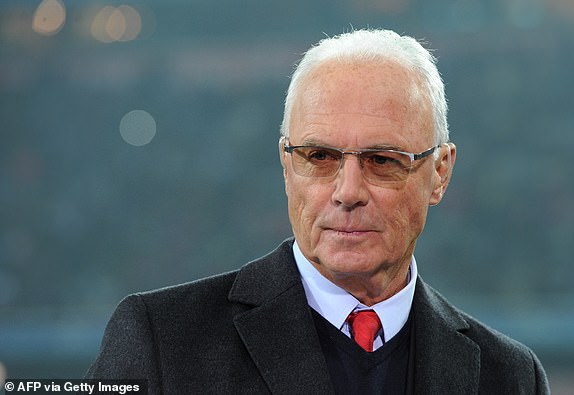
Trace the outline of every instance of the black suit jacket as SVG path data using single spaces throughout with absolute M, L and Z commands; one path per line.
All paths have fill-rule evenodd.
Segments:
M 183 394 L 206 393 L 229 394 L 330 394 L 334 391 L 299 274 L 292 253 L 292 240 L 288 240 L 268 255 L 246 265 L 238 271 L 168 288 L 128 296 L 118 306 L 107 326 L 99 355 L 87 374 L 87 378 L 147 378 L 151 394 Z M 416 349 L 414 386 L 416 394 L 549 394 L 547 379 L 542 366 L 532 351 L 523 345 L 485 326 L 454 307 L 418 277 L 413 304 Z

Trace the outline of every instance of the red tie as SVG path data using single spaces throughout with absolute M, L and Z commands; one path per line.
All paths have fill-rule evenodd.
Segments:
M 348 316 L 347 321 L 351 326 L 352 330 L 351 329 L 352 336 L 356 343 L 368 352 L 373 352 L 373 342 L 375 337 L 382 327 L 381 323 L 376 313 L 371 310 L 363 310 L 365 311 L 353 312 Z

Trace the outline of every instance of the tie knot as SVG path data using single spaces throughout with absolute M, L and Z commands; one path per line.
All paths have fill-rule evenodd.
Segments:
M 382 326 L 378 316 L 374 311 L 370 310 L 363 310 L 365 311 L 353 312 L 348 316 L 347 321 L 351 327 L 351 333 L 353 338 L 358 345 L 362 347 L 366 352 L 373 352 L 373 343 L 375 338 Z

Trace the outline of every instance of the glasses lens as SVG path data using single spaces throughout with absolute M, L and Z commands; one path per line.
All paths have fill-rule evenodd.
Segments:
M 410 156 L 402 153 L 390 151 L 369 151 L 360 153 L 362 169 L 364 176 L 371 182 L 378 185 L 393 184 L 399 183 L 405 181 L 409 175 L 412 164 Z M 344 154 L 340 151 L 331 148 L 309 146 L 293 148 L 292 153 L 292 162 L 294 170 L 298 175 L 309 177 L 330 177 L 336 175 L 341 166 L 341 164 Z
M 308 177 L 328 177 L 336 174 L 340 166 L 342 157 L 342 153 L 336 150 L 322 147 L 301 147 L 293 149 L 292 157 L 294 170 L 297 174 Z
M 365 177 L 372 181 L 382 183 L 386 183 L 401 182 L 407 179 L 411 168 L 411 158 L 407 155 L 396 152 L 382 151 L 378 151 L 376 152 L 364 152 L 362 155 L 363 170 Z

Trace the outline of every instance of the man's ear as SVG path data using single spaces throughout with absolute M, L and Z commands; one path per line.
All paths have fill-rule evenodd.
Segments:
M 438 204 L 442 200 L 450 181 L 456 158 L 456 146 L 452 143 L 445 143 L 439 147 L 439 156 L 435 161 L 435 168 L 434 187 L 429 201 L 429 205 L 434 206 Z
M 286 137 L 282 136 L 279 140 L 278 144 L 280 161 L 283 169 L 284 178 L 286 178 L 286 172 L 285 155 L 284 144 L 285 146 Z

